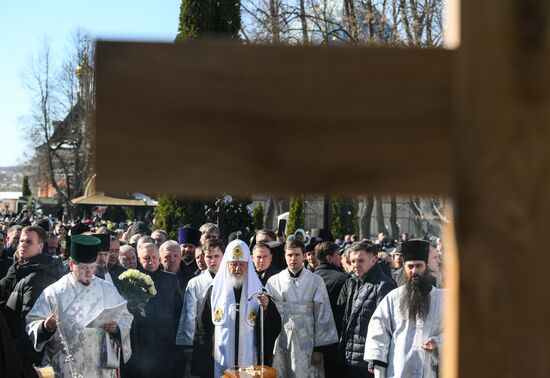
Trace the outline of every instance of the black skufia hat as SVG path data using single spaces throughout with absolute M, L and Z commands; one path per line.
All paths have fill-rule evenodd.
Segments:
M 94 236 L 100 240 L 99 252 L 100 251 L 109 251 L 110 249 L 110 234 L 94 234 Z
M 99 251 L 99 246 L 101 242 L 97 237 L 89 235 L 82 235 L 73 235 L 71 238 L 70 256 L 72 260 L 76 261 L 78 263 L 91 263 L 95 262 Z
M 70 233 L 72 236 L 82 234 L 85 232 L 89 232 L 90 230 L 90 228 L 86 225 L 80 222 L 79 222 L 70 228 Z
M 426 264 L 428 261 L 428 257 L 429 253 L 430 243 L 427 241 L 419 239 L 415 239 L 406 241 L 401 244 L 401 249 L 402 257 L 404 262 L 408 261 L 419 260 L 424 261 Z
M 322 239 L 322 241 L 327 241 L 334 242 L 334 238 L 330 231 L 327 230 L 322 228 L 314 228 L 312 229 L 311 230 L 311 235 L 312 239 L 314 237 Z

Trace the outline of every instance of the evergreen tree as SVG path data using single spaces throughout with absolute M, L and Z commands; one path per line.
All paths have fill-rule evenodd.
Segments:
M 176 41 L 183 41 L 211 35 L 232 38 L 237 38 L 241 27 L 240 1 L 230 0 L 182 0 L 180 11 L 178 33 L 176 37 Z
M 241 26 L 240 0 L 220 0 L 218 1 L 212 1 L 213 15 L 213 31 L 216 35 L 228 37 L 237 39 Z
M 22 189 L 22 196 L 27 197 L 33 196 L 32 195 L 32 193 L 30 189 L 29 180 L 28 176 L 24 175 L 26 176 L 23 176 Z
M 342 197 L 333 197 L 331 202 L 332 206 L 331 210 L 332 214 L 332 224 L 331 231 L 335 238 L 340 238 L 346 234 L 352 234 L 356 233 L 357 226 L 357 222 L 355 214 L 357 213 L 357 205 L 353 199 Z
M 288 235 L 292 235 L 296 229 L 300 228 L 304 228 L 305 221 L 304 220 L 304 196 L 300 195 L 295 196 L 291 196 L 289 216 L 288 223 L 287 227 Z
M 163 195 L 158 197 L 158 204 L 155 217 L 156 221 L 155 228 L 165 230 L 169 235 L 170 239 L 177 240 L 177 230 L 184 225 L 183 220 L 184 210 L 182 205 L 178 199 L 174 197 L 166 195 Z
M 264 211 L 263 206 L 262 206 L 258 204 L 253 210 L 252 219 L 254 230 L 259 230 L 264 228 Z
M 182 0 L 180 11 L 178 33 L 176 37 L 176 41 L 190 40 L 209 33 L 212 28 L 211 0 Z

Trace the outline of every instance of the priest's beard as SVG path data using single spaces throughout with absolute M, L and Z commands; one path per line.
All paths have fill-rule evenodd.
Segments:
M 96 266 L 94 271 L 94 275 L 100 278 L 104 279 L 107 272 L 107 266 L 101 267 L 97 265 Z
M 406 318 L 413 320 L 420 319 L 425 320 L 426 317 L 429 311 L 430 303 L 430 294 L 432 287 L 431 279 L 427 269 L 422 275 L 415 274 L 408 279 L 405 287 L 405 291 L 400 302 L 400 308 L 402 315 Z
M 243 285 L 244 281 L 244 277 L 241 276 L 241 277 L 230 276 L 230 281 L 234 289 L 241 289 Z

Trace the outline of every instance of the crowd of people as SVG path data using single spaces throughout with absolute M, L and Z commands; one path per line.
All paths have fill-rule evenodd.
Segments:
M 168 233 L 142 221 L 117 224 L 111 222 L 84 220 L 69 225 L 48 217 L 37 220 L 5 218 L 0 231 L 0 377 L 37 377 L 41 374 L 36 367 L 52 366 L 56 377 L 220 377 L 234 369 L 274 369 L 278 377 L 337 377 L 343 374 L 352 377 L 438 377 L 441 350 L 443 297 L 441 264 L 443 253 L 440 239 L 425 240 L 404 234 L 398 241 L 381 234 L 374 240 L 357 240 L 356 235 L 343 235 L 337 240 L 325 229 L 299 230 L 287 237 L 281 230 L 258 229 L 250 240 L 242 240 L 242 233 L 234 232 L 224 241 L 217 224 L 187 225 L 179 229 L 177 240 L 170 240 Z M 143 273 L 154 283 L 155 293 L 140 310 L 131 308 L 121 289 L 121 277 L 132 269 Z

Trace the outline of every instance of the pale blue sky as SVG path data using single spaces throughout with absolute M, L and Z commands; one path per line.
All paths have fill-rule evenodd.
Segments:
M 22 76 L 32 56 L 39 53 L 44 39 L 48 39 L 53 56 L 61 60 L 64 54 L 69 48 L 73 34 L 80 28 L 86 30 L 95 38 L 125 40 L 173 41 L 177 32 L 179 12 L 181 0 L 9 0 L 0 0 L 0 166 L 16 165 L 23 157 L 23 151 L 28 147 L 24 140 L 22 118 L 30 113 L 30 94 L 23 84 Z

